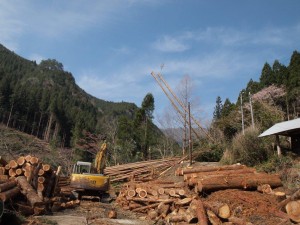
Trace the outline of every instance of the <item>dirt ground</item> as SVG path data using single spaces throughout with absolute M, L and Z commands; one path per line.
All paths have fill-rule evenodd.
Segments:
M 80 205 L 72 209 L 66 209 L 62 211 L 57 212 L 52 215 L 39 216 L 30 218 L 27 219 L 27 222 L 33 222 L 26 224 L 37 225 L 44 225 L 49 224 L 56 225 L 141 225 L 139 224 L 147 225 L 151 225 L 155 223 L 145 220 L 144 215 L 135 214 L 130 211 L 126 211 L 122 209 L 114 203 L 101 203 L 98 198 L 92 198 L 84 197 L 81 202 Z M 108 218 L 108 213 L 112 210 L 116 211 L 117 215 L 117 219 L 112 219 Z
M 227 190 L 217 191 L 212 193 L 202 200 L 205 202 L 214 202 L 216 201 L 228 204 L 232 213 L 236 217 L 244 219 L 244 221 L 259 225 L 264 225 L 287 224 L 285 225 L 291 224 L 284 213 L 277 208 L 278 202 L 275 195 L 263 194 L 256 191 L 247 191 L 231 189 Z

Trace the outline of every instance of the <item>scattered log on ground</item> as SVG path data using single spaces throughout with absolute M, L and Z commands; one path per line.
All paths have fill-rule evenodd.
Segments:
M 229 218 L 228 219 L 229 222 L 233 222 L 233 224 L 238 225 L 252 225 L 252 223 L 248 222 L 246 222 L 246 221 L 242 219 L 237 217 L 232 216 Z
M 288 202 L 293 201 L 299 199 L 300 199 L 300 189 L 299 189 L 295 192 L 291 195 L 291 196 L 286 199 L 282 201 L 278 204 L 278 208 L 280 209 L 285 206 Z
M 209 220 L 212 225 L 222 225 L 222 222 L 213 211 L 207 210 L 207 215 Z
M 229 218 L 231 214 L 230 209 L 228 205 L 229 204 L 218 202 L 203 202 L 204 207 L 207 209 L 208 209 L 218 216 L 223 219 L 227 219 Z
M 298 201 L 290 201 L 286 204 L 285 208 L 288 215 L 291 220 L 295 222 L 300 223 L 300 200 L 296 200 Z
M 108 218 L 112 219 L 116 219 L 117 217 L 117 212 L 114 210 L 110 210 L 108 213 Z
M 206 215 L 205 209 L 201 200 L 199 199 L 195 200 L 193 200 L 191 204 L 192 205 L 196 208 L 195 209 L 198 219 L 198 223 L 202 225 L 208 225 L 208 219 Z

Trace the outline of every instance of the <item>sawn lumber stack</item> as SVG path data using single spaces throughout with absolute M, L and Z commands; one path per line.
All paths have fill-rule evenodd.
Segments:
M 125 209 L 146 214 L 149 219 L 158 221 L 163 220 L 168 223 L 180 223 L 184 224 L 188 223 L 209 224 L 222 224 L 222 222 L 232 222 L 235 224 L 246 224 L 246 221 L 236 217 L 227 204 L 219 202 L 207 202 L 204 197 L 214 191 L 228 189 L 256 190 L 272 192 L 272 188 L 278 187 L 282 185 L 279 176 L 275 174 L 258 173 L 254 168 L 249 168 L 243 165 L 236 164 L 228 166 L 199 166 L 191 168 L 180 168 L 176 170 L 175 174 L 184 178 L 182 182 L 174 182 L 159 179 L 147 182 L 132 181 L 124 184 L 117 199 L 118 204 Z
M 151 180 L 156 178 L 162 173 L 169 168 L 170 168 L 182 161 L 182 158 L 178 157 L 173 157 L 171 158 L 145 161 L 125 164 L 108 167 L 104 170 L 104 174 L 110 176 L 110 180 L 111 182 L 120 181 L 128 181 L 133 179 L 136 180 Z

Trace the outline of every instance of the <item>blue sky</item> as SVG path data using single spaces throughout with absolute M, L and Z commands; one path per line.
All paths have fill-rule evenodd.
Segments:
M 99 1 L 73 0 L 50 0 L 46 1 L 0 0 L 0 43 L 27 59 L 39 61 L 50 58 L 55 59 L 63 63 L 65 69 L 73 74 L 78 85 L 90 94 L 105 100 L 118 102 L 122 101 L 135 102 L 139 107 L 145 95 L 150 92 L 154 95 L 156 108 L 154 116 L 158 117 L 170 103 L 149 73 L 160 72 L 160 64 L 165 64 L 162 73 L 171 87 L 175 88 L 186 73 L 190 76 L 194 87 L 192 95 L 197 96 L 204 121 L 211 118 L 217 95 L 223 99 L 228 98 L 235 103 L 240 90 L 245 87 L 250 78 L 258 80 L 264 63 L 268 62 L 272 65 L 275 59 L 288 66 L 293 50 L 300 50 L 300 1 L 296 0 L 180 0 L 103 0 Z

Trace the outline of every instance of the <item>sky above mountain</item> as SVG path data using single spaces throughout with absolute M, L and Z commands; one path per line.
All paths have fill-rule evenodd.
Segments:
M 72 73 L 78 85 L 88 93 L 101 99 L 118 102 L 120 101 L 135 102 L 139 107 L 145 95 L 149 92 L 153 94 L 155 99 L 155 118 L 159 117 L 169 105 L 167 98 L 150 74 L 153 71 L 162 73 L 165 79 L 174 90 L 179 86 L 184 75 L 189 75 L 193 86 L 193 95 L 199 102 L 193 106 L 201 109 L 201 118 L 208 121 L 212 116 L 217 96 L 221 96 L 223 101 L 228 98 L 235 103 L 241 89 L 245 87 L 250 79 L 258 80 L 264 63 L 268 62 L 272 65 L 275 59 L 288 66 L 293 50 L 300 51 L 300 0 L 227 0 L 108 0 L 95 1 L 73 0 L 26 1 L 18 0 L 1 0 L 0 5 L 0 43 L 25 58 L 39 62 L 43 59 L 56 59 L 64 65 L 64 69 Z

